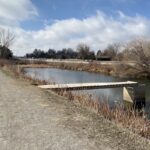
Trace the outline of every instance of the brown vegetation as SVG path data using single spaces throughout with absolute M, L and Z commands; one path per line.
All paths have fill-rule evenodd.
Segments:
M 136 65 L 132 67 L 136 70 L 136 74 L 140 74 L 149 78 L 150 78 L 150 41 L 148 40 L 136 40 L 134 41 L 133 41 L 129 43 L 125 46 L 124 55 L 124 59 L 127 60 L 134 60 L 136 63 Z
M 94 61 L 87 63 L 69 63 L 65 62 L 61 61 L 63 62 L 51 62 L 45 63 L 45 64 L 41 62 L 41 64 L 39 63 L 29 64 L 21 67 L 23 67 L 28 68 L 26 67 L 45 68 L 55 68 L 71 70 L 82 71 L 92 72 L 97 73 L 103 73 L 103 74 L 115 76 L 127 78 L 143 78 L 148 77 L 143 74 L 138 74 L 137 76 L 137 70 L 133 67 L 132 66 L 127 64 L 123 62 L 121 62 L 117 64 L 101 64 L 100 62 Z
M 109 120 L 115 123 L 116 124 L 128 129 L 133 132 L 138 134 L 146 138 L 150 139 L 150 122 L 145 114 L 143 110 L 141 112 L 137 111 L 136 112 L 133 108 L 129 108 L 125 109 L 122 105 L 116 105 L 116 107 L 112 109 L 109 105 L 107 100 L 102 100 L 104 101 L 95 98 L 91 95 L 85 94 L 74 93 L 70 91 L 58 90 L 60 91 L 53 91 L 62 96 L 68 97 L 66 98 L 78 105 L 80 105 L 96 112 L 97 114 L 102 116 L 108 120 Z M 54 84 L 53 80 L 48 82 L 44 80 L 42 81 L 35 78 L 34 79 L 30 77 L 25 76 L 22 68 L 17 68 L 20 66 L 12 65 L 7 65 L 7 67 L 4 67 L 5 70 L 13 72 L 13 73 L 16 77 L 20 77 L 31 82 L 31 84 L 37 85 L 40 84 Z
M 54 91 L 59 95 L 67 97 L 69 100 L 73 101 L 77 104 L 81 105 L 91 110 L 94 110 L 97 114 L 102 116 L 108 120 L 109 120 L 116 123 L 116 124 L 120 125 L 125 128 L 129 129 L 129 130 L 142 136 L 146 138 L 150 139 L 150 122 L 142 109 L 141 112 L 137 111 L 132 108 L 126 108 L 126 109 L 121 105 L 117 104 L 115 108 L 111 108 L 107 100 L 100 100 L 95 98 L 91 95 L 85 94 L 75 94 L 69 91 L 65 91 L 62 90 L 58 91 Z

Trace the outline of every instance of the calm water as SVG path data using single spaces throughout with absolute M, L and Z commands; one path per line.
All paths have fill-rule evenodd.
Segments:
M 126 81 L 128 80 L 113 77 L 106 75 L 91 73 L 79 71 L 74 71 L 57 69 L 49 68 L 27 68 L 25 69 L 26 75 L 36 78 L 49 81 L 54 81 L 57 83 L 77 83 L 96 82 L 109 82 L 122 81 Z M 79 91 L 82 93 L 87 93 L 91 94 L 100 99 L 108 99 L 111 105 L 112 105 L 117 102 L 122 102 L 123 91 L 122 88 L 113 88 L 111 89 L 103 89 L 89 90 Z M 147 111 L 150 115 L 150 80 L 141 80 L 137 82 L 140 82 L 146 84 L 146 113 Z

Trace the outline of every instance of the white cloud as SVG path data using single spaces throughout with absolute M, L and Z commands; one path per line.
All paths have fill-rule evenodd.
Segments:
M 0 22 L 0 27 L 7 27 L 15 33 L 16 39 L 14 43 L 11 48 L 15 55 L 23 55 L 28 52 L 32 52 L 36 48 L 40 48 L 46 50 L 49 48 L 61 49 L 65 47 L 69 47 L 76 48 L 77 44 L 82 42 L 86 43 L 91 46 L 92 50 L 96 50 L 105 48 L 108 44 L 116 42 L 123 42 L 137 37 L 146 36 L 150 35 L 150 20 L 141 16 L 137 15 L 134 17 L 127 16 L 121 12 L 118 12 L 118 16 L 113 17 L 109 16 L 104 13 L 99 11 L 94 15 L 81 20 L 74 18 L 63 20 L 56 20 L 52 25 L 46 25 L 43 29 L 36 31 L 27 31 L 16 25 L 16 23 L 29 18 L 31 14 L 33 16 L 38 14 L 35 7 L 30 0 L 15 0 L 12 2 L 7 2 L 4 0 L 0 0 L 0 14 L 0 18 L 4 18 L 4 23 Z M 14 22 L 14 26 L 10 25 L 10 21 L 11 23 L 13 19 L 15 23 Z M 12 5 L 13 7 L 9 9 Z
M 101 12 L 96 12 L 98 13 L 94 16 L 89 17 L 82 20 L 73 18 L 72 19 L 60 20 L 55 21 L 52 25 L 46 26 L 45 28 L 38 31 L 24 31 L 26 30 L 16 28 L 15 32 L 16 32 L 17 37 L 15 43 L 12 48 L 13 49 L 14 49 L 15 54 L 22 55 L 20 54 L 25 54 L 26 52 L 30 52 L 35 48 L 39 48 L 47 50 L 48 48 L 52 48 L 59 49 L 66 47 L 71 47 L 75 48 L 78 43 L 82 42 L 86 43 L 90 45 L 92 49 L 96 50 L 105 48 L 108 44 L 116 42 L 122 42 L 135 38 L 143 36 L 148 36 L 150 32 L 150 21 L 147 19 L 138 15 L 134 17 L 130 17 L 120 12 L 120 14 L 116 19 Z
M 21 21 L 28 19 L 33 16 L 38 15 L 38 13 L 35 6 L 34 6 L 30 0 L 0 0 L 0 20 L 2 20 L 1 25 L 3 24 L 4 25 L 16 25 Z

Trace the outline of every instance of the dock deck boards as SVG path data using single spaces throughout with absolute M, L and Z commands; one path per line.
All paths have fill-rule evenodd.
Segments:
M 132 81 L 128 81 L 124 82 L 108 82 L 92 83 L 74 83 L 64 84 L 60 84 L 44 85 L 40 85 L 37 87 L 44 89 L 59 90 L 59 89 L 70 90 L 75 90 L 94 89 L 109 88 L 115 88 L 124 87 L 131 86 L 135 86 L 139 83 Z

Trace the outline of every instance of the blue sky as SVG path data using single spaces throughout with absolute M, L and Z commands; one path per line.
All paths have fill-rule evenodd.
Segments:
M 108 15 L 110 15 L 115 16 L 118 11 L 120 11 L 130 16 L 134 16 L 137 14 L 144 16 L 148 18 L 150 17 L 149 9 L 150 7 L 150 1 L 148 0 L 98 0 L 32 0 L 32 2 L 36 7 L 39 14 L 40 15 L 31 20 L 27 20 L 21 23 L 21 26 L 25 29 L 33 30 L 37 30 L 44 27 L 45 24 L 52 24 L 54 20 L 61 20 L 71 18 L 75 18 L 82 19 L 90 16 L 95 14 L 97 10 L 104 12 Z
M 150 1 L 148 0 L 14 0 L 12 1 L 0 0 L 0 28 L 10 29 L 16 36 L 16 38 L 13 45 L 10 47 L 16 55 L 24 55 L 25 53 L 33 51 L 36 48 L 40 48 L 46 50 L 49 48 L 54 48 L 58 50 L 66 47 L 71 47 L 75 49 L 79 43 L 85 43 L 89 45 L 91 49 L 95 51 L 106 48 L 108 44 L 125 42 L 137 38 L 145 37 L 149 38 L 150 34 L 150 13 L 149 15 Z

